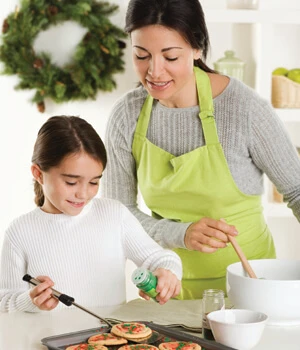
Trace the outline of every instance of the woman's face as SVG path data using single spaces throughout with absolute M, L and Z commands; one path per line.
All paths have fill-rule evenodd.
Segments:
M 164 105 L 168 107 L 188 107 L 197 104 L 197 99 L 194 73 L 193 75 L 194 60 L 200 58 L 201 54 L 200 50 L 193 49 L 187 41 L 175 30 L 159 25 L 150 25 L 131 32 L 131 37 L 133 56 L 133 61 L 136 71 L 141 82 L 153 98 L 158 100 Z

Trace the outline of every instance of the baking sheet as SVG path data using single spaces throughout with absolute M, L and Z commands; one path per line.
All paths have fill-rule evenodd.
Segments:
M 171 341 L 170 339 L 180 341 L 188 341 L 196 343 L 202 346 L 206 350 L 236 350 L 232 348 L 218 343 L 217 342 L 208 340 L 191 335 L 178 330 L 155 324 L 156 323 L 149 322 L 137 321 L 145 324 L 153 330 L 158 332 L 168 339 L 161 339 L 157 342 L 153 343 L 154 346 L 158 346 L 160 342 Z M 89 329 L 71 333 L 63 334 L 55 336 L 48 337 L 41 340 L 42 344 L 46 346 L 50 350 L 65 350 L 67 346 L 73 345 L 81 343 L 85 343 L 89 337 L 98 333 L 110 332 L 110 328 L 106 326 L 102 326 L 97 328 Z M 115 345 L 113 346 L 107 346 L 109 350 L 116 350 L 123 345 Z M 127 344 L 131 344 L 130 340 Z

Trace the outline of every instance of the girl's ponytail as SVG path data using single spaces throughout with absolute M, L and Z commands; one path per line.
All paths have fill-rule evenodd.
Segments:
M 44 194 L 42 188 L 42 187 L 38 181 L 34 180 L 34 189 L 35 197 L 34 199 L 35 203 L 38 207 L 42 207 L 44 203 Z

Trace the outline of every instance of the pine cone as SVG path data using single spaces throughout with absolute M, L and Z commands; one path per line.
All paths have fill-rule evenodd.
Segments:
M 48 12 L 51 16 L 55 16 L 58 12 L 59 11 L 57 7 L 55 6 L 49 6 L 48 8 Z
M 87 43 L 90 39 L 92 36 L 93 35 L 89 32 L 87 32 L 84 37 L 83 40 L 84 43 Z
M 37 104 L 37 108 L 39 112 L 44 113 L 45 109 L 45 104 L 42 100 L 42 102 L 40 102 Z
M 100 44 L 99 43 L 100 48 L 104 53 L 109 54 L 110 52 L 106 47 Z
M 9 25 L 7 21 L 7 19 L 5 19 L 3 23 L 2 29 L 2 33 L 4 34 L 8 31 L 9 27 Z
M 35 69 L 39 69 L 43 67 L 43 61 L 40 59 L 36 59 L 33 64 L 33 66 Z
M 122 49 L 126 48 L 126 43 L 124 41 L 118 40 L 117 43 L 118 41 L 118 45 L 120 49 Z

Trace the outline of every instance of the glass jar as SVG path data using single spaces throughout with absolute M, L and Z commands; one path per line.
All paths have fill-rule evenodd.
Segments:
M 234 77 L 242 81 L 243 81 L 244 77 L 244 72 L 245 62 L 236 57 L 235 56 L 235 52 L 231 50 L 228 50 L 224 52 L 225 56 L 226 57 L 221 58 L 214 63 L 214 69 L 220 73 L 226 75 Z
M 157 277 L 152 274 L 152 272 L 142 267 L 140 267 L 135 270 L 132 275 L 132 281 L 136 286 L 136 287 L 140 289 L 154 300 L 157 301 L 155 297 L 156 297 L 158 293 L 156 291 L 157 281 Z
M 209 313 L 215 311 L 225 309 L 225 294 L 223 290 L 215 289 L 207 289 L 209 290 L 204 290 L 203 294 L 202 305 L 202 334 L 204 339 L 213 340 L 214 340 L 214 338 L 207 316 Z
M 258 7 L 258 0 L 227 0 L 227 8 L 232 9 L 257 9 Z

